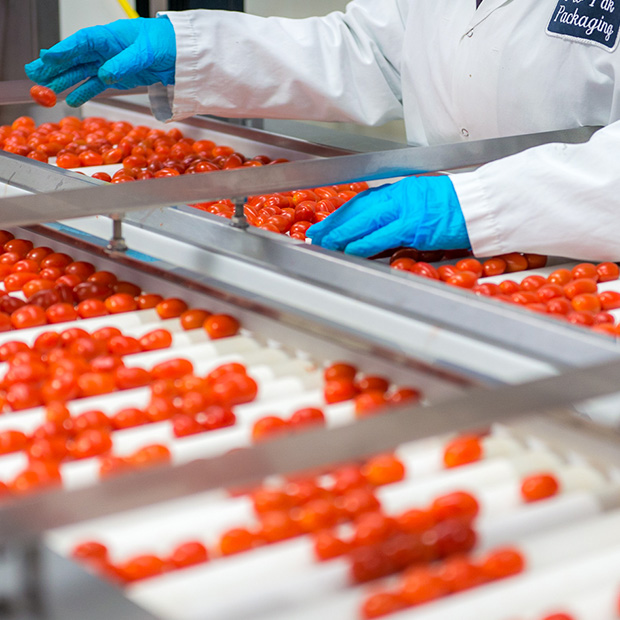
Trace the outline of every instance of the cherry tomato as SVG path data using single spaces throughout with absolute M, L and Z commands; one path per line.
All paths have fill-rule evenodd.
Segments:
M 135 298 L 141 294 L 141 288 L 135 284 L 130 282 L 123 281 L 119 281 L 115 283 L 113 288 L 114 292 L 118 294 L 125 294 Z
M 566 297 L 571 300 L 578 295 L 587 293 L 591 294 L 597 292 L 597 284 L 595 280 L 587 278 L 583 278 L 570 281 L 569 283 L 564 286 L 564 292 Z
M 110 314 L 129 312 L 137 309 L 137 304 L 133 296 L 126 293 L 115 293 L 107 298 L 104 303 L 106 308 Z
M 457 262 L 455 266 L 460 271 L 464 271 L 473 272 L 477 277 L 481 277 L 483 274 L 483 266 L 477 259 L 473 258 L 465 258 Z
M 596 269 L 598 276 L 598 282 L 604 282 L 618 279 L 620 276 L 620 269 L 616 263 L 604 262 L 597 265 Z
M 511 280 L 503 280 L 499 285 L 500 290 L 502 294 L 507 295 L 511 295 L 520 291 L 520 286 L 515 282 Z
M 511 273 L 526 270 L 528 267 L 528 262 L 526 258 L 522 254 L 516 253 L 511 253 L 502 255 L 499 258 L 503 259 L 506 263 L 506 268 L 505 273 Z
M 38 306 L 29 304 L 21 307 L 14 311 L 11 315 L 11 320 L 12 324 L 15 329 L 21 329 L 43 325 L 47 323 L 46 313 L 44 309 Z
M 161 295 L 153 294 L 144 294 L 136 297 L 136 301 L 140 310 L 155 308 L 159 303 L 163 301 L 163 297 Z
M 211 314 L 210 312 L 200 309 L 192 309 L 184 311 L 180 316 L 181 327 L 186 330 L 196 329 L 202 327 L 205 321 Z
M 485 578 L 480 568 L 464 556 L 454 556 L 446 559 L 439 567 L 436 573 L 446 587 L 448 591 L 452 593 L 466 590 L 481 584 L 484 582 Z
M 120 366 L 114 370 L 114 380 L 118 389 L 131 389 L 148 385 L 151 381 L 150 374 L 147 370 L 141 368 Z
M 481 459 L 483 454 L 482 444 L 481 446 L 480 438 L 474 435 L 465 435 L 457 438 L 449 442 L 445 447 L 443 456 L 444 464 L 447 468 L 455 467 L 475 462 Z
M 147 578 L 156 576 L 164 572 L 165 564 L 163 560 L 157 556 L 153 555 L 143 555 L 132 558 L 118 567 L 119 574 L 123 581 L 130 583 Z
M 553 496 L 559 492 L 559 484 L 556 478 L 549 474 L 535 474 L 525 478 L 522 483 L 521 488 L 522 498 L 527 502 L 532 502 L 541 500 Z
M 358 394 L 357 389 L 353 380 L 344 378 L 335 378 L 325 382 L 324 389 L 324 398 L 326 403 L 331 404 L 352 399 Z
M 115 383 L 113 375 L 110 373 L 96 372 L 87 372 L 79 376 L 78 381 L 78 385 L 81 392 L 82 396 L 87 397 L 113 392 L 115 389 Z
M 208 553 L 206 547 L 201 543 L 196 541 L 192 541 L 181 544 L 174 549 L 169 559 L 176 568 L 182 568 L 206 562 L 208 559 Z
M 556 270 L 549 275 L 547 279 L 549 283 L 558 285 L 563 286 L 569 283 L 572 279 L 572 273 L 567 269 L 561 268 Z
M 461 288 L 472 289 L 478 282 L 478 277 L 475 272 L 467 271 L 461 271 L 449 277 L 446 281 L 447 284 Z
M 142 425 L 148 423 L 148 418 L 143 410 L 133 407 L 125 408 L 118 411 L 111 417 L 111 421 L 113 428 L 117 430 L 119 429 L 130 428 Z
M 293 427 L 294 430 L 298 430 L 305 429 L 309 427 L 321 426 L 325 426 L 325 415 L 321 409 L 310 407 L 297 410 L 293 413 L 289 420 L 289 424 Z
M 324 530 L 316 533 L 314 537 L 314 548 L 315 554 L 320 561 L 323 561 L 342 556 L 349 550 L 349 545 L 344 541 L 336 536 L 332 531 Z
M 258 539 L 256 535 L 244 528 L 235 528 L 227 531 L 222 534 L 219 541 L 219 550 L 222 556 L 231 555 L 249 550 L 258 545 Z
M 353 365 L 341 362 L 337 362 L 327 367 L 324 371 L 324 380 L 329 381 L 335 379 L 346 379 L 353 381 L 357 373 L 357 368 Z
M 609 310 L 620 308 L 620 293 L 616 291 L 606 291 L 599 293 L 598 298 L 600 302 L 602 309 L 606 311 Z
M 78 313 L 72 304 L 64 303 L 58 303 L 52 305 L 44 312 L 48 323 L 58 323 L 70 321 L 77 319 Z
M 172 457 L 169 449 L 165 446 L 157 444 L 146 446 L 138 450 L 127 459 L 131 466 L 138 468 L 148 467 L 170 463 Z
M 580 263 L 571 269 L 572 278 L 576 280 L 578 279 L 585 278 L 594 280 L 598 282 L 598 273 L 597 268 L 594 264 L 590 263 Z
M 240 323 L 232 316 L 225 314 L 212 314 L 206 318 L 203 324 L 204 330 L 211 339 L 217 339 L 231 337 L 237 334 L 240 328 Z
M 420 261 L 415 264 L 411 269 L 411 272 L 417 275 L 431 279 L 440 280 L 439 273 L 435 267 L 426 262 Z
M 399 593 L 400 598 L 408 605 L 416 605 L 428 602 L 441 597 L 448 593 L 447 587 L 439 577 L 431 573 L 428 568 L 416 568 L 407 572 L 401 589 Z
M 109 314 L 104 302 L 99 299 L 87 299 L 80 302 L 75 308 L 77 313 L 80 318 L 92 318 Z
M 485 577 L 490 580 L 495 580 L 515 575 L 522 572 L 525 568 L 525 560 L 523 556 L 517 549 L 511 548 L 504 548 L 494 550 L 485 557 L 481 565 L 481 571 Z
M 482 265 L 483 275 L 486 276 L 492 276 L 504 274 L 507 268 L 507 264 L 505 260 L 501 258 L 492 258 L 485 261 Z
M 155 379 L 176 379 L 193 372 L 194 368 L 192 363 L 186 359 L 177 358 L 166 360 L 155 365 L 151 370 L 151 376 Z
M 57 100 L 55 92 L 51 89 L 47 87 L 39 85 L 33 85 L 30 90 L 30 95 L 33 100 L 38 104 L 44 107 L 52 107 L 56 105 Z
M 139 343 L 143 351 L 149 351 L 158 349 L 169 348 L 172 344 L 172 336 L 169 331 L 162 329 L 156 329 L 142 336 L 139 340 Z
M 441 521 L 449 519 L 459 519 L 469 523 L 475 519 L 479 512 L 479 505 L 474 496 L 469 493 L 457 491 L 437 497 L 432 503 L 430 509 L 436 521 Z
M 184 301 L 177 298 L 167 298 L 157 304 L 156 311 L 160 318 L 165 319 L 180 317 L 179 316 L 189 308 Z
M 573 297 L 571 301 L 571 305 L 575 311 L 599 313 L 601 309 L 601 303 L 599 298 L 596 294 L 588 293 L 580 294 Z
M 379 486 L 403 480 L 405 476 L 405 468 L 401 461 L 391 454 L 385 454 L 371 457 L 362 468 L 362 473 L 368 483 L 374 486 Z
M 262 441 L 266 439 L 269 439 L 288 431 L 289 429 L 289 424 L 284 420 L 276 416 L 265 416 L 255 422 L 252 429 L 252 438 L 254 442 Z
M 14 238 L 9 240 L 4 243 L 3 248 L 5 252 L 9 252 L 17 254 L 21 258 L 25 258 L 29 252 L 33 249 L 34 245 L 32 241 L 24 239 L 16 239 Z
M 520 286 L 522 290 L 528 291 L 535 292 L 539 289 L 547 284 L 547 279 L 540 275 L 530 275 L 522 280 Z

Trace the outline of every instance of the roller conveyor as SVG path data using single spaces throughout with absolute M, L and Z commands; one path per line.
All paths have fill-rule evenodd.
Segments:
M 374 489 L 383 512 L 394 517 L 408 509 L 427 507 L 438 495 L 463 490 L 473 494 L 481 507 L 474 526 L 479 540 L 472 557 L 479 563 L 498 546 L 514 545 L 526 559 L 526 570 L 515 577 L 402 610 L 391 617 L 543 618 L 559 606 L 577 618 L 614 618 L 618 585 L 612 576 L 618 559 L 613 540 L 617 490 L 616 436 L 577 418 L 564 408 L 581 400 L 615 392 L 617 350 L 614 341 L 599 335 L 387 268 L 385 264 L 340 256 L 259 230 L 234 230 L 228 222 L 184 206 L 132 213 L 123 218 L 122 234 L 130 249 L 124 253 L 105 250 L 114 230 L 109 217 L 91 217 L 48 224 L 46 215 L 13 233 L 90 263 L 138 285 L 146 292 L 184 299 L 191 306 L 234 315 L 242 324 L 241 334 L 211 342 L 202 329 L 184 331 L 176 319 L 161 320 L 152 309 L 76 321 L 87 332 L 109 324 L 136 338 L 159 326 L 172 332 L 172 348 L 126 356 L 125 365 L 149 369 L 164 360 L 179 357 L 190 360 L 200 376 L 227 362 L 242 362 L 258 384 L 257 400 L 235 406 L 235 425 L 178 438 L 169 419 L 111 431 L 112 454 L 125 459 L 151 443 L 169 448 L 172 466 L 100 480 L 101 456 L 61 462 L 62 487 L 5 502 L 0 539 L 22 539 L 5 569 L 42 562 L 41 582 L 17 584 L 14 591 L 33 603 L 38 595 L 52 617 L 76 617 L 69 594 L 59 603 L 58 594 L 81 582 L 93 606 L 91 618 L 107 617 L 116 605 L 115 617 L 208 618 L 356 618 L 373 590 L 399 591 L 404 576 L 393 574 L 369 586 L 352 583 L 346 557 L 317 563 L 310 532 L 229 557 L 217 557 L 221 533 L 231 527 L 258 527 L 248 495 L 229 497 L 224 490 L 252 483 L 281 484 L 284 474 L 368 458 L 391 449 L 405 466 L 405 479 Z M 81 540 L 95 538 L 107 545 L 114 565 L 122 565 L 138 554 L 169 555 L 176 544 L 199 537 L 212 558 L 206 563 L 140 580 L 122 590 L 88 574 L 66 558 Z M 324 399 L 323 368 L 341 359 L 356 365 L 361 374 L 388 376 L 392 391 L 403 384 L 421 389 L 422 406 L 396 408 L 393 413 L 359 420 L 352 400 L 328 405 Z M 16 173 L 8 182 L 6 195 L 79 188 L 98 183 L 74 174 L 10 157 L 4 159 Z M 288 416 L 309 405 L 323 409 L 327 428 L 254 445 L 251 434 L 254 422 L 266 415 Z M 342 154 L 234 128 L 226 139 L 237 148 L 248 150 L 255 140 L 259 152 L 301 160 Z M 70 400 L 68 407 L 73 417 L 95 408 L 110 416 L 127 407 L 147 408 L 150 394 L 147 387 Z M 482 434 L 483 459 L 456 469 L 445 469 L 441 458 L 447 442 L 463 431 Z M 559 480 L 559 492 L 545 501 L 525 503 L 519 487 L 525 477 L 545 471 Z M 0 430 L 33 431 L 45 417 L 40 407 L 5 413 L 0 419 Z M 0 455 L 0 481 L 11 481 L 28 463 L 24 452 Z M 96 104 L 97 114 L 151 124 L 152 120 L 127 108 Z M 17 339 L 31 345 L 38 334 L 57 327 L 50 325 L 0 334 L 0 343 Z M 575 585 L 570 596 L 548 585 L 562 578 Z M 343 519 L 334 524 L 346 539 L 355 527 Z M 599 418 L 616 426 L 616 412 L 607 406 Z M 592 567 L 590 581 L 576 578 L 582 566 Z M 197 119 L 182 130 L 209 131 Z M 319 485 L 329 489 L 330 474 L 324 469 Z M 585 541 L 569 552 L 566 540 Z M 49 572 L 68 578 L 53 584 Z M 533 419 L 553 407 L 562 411 Z M 41 535 L 42 547 L 26 543 Z M 26 183 L 33 170 L 43 175 Z M 607 363 L 598 369 L 569 370 Z M 571 264 L 558 259 L 552 269 Z M 512 280 L 533 272 L 509 275 Z M 616 291 L 617 281 L 604 286 Z

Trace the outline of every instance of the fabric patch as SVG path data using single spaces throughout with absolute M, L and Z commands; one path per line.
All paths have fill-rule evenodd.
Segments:
M 546 30 L 549 35 L 574 41 L 598 46 L 610 52 L 616 48 L 618 41 L 618 35 L 620 28 L 620 0 L 559 0 Z

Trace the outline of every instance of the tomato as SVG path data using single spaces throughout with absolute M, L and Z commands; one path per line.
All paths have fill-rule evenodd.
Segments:
M 0 333 L 12 330 L 13 328 L 12 322 L 9 314 L 0 311 Z
M 156 329 L 142 336 L 139 340 L 142 350 L 147 351 L 171 347 L 173 341 L 171 333 L 164 329 Z
M 51 280 L 55 281 L 64 274 L 61 268 L 54 267 L 45 267 L 39 272 L 39 276 L 42 278 Z
M 459 466 L 475 462 L 481 459 L 483 455 L 483 451 L 480 438 L 474 435 L 466 435 L 457 438 L 449 442 L 445 447 L 443 458 L 445 467 L 450 468 Z
M 556 284 L 562 286 L 568 284 L 572 279 L 572 274 L 569 270 L 564 268 L 560 268 L 551 273 L 547 278 L 548 282 L 552 284 Z
M 11 323 L 15 329 L 21 329 L 44 325 L 47 323 L 46 313 L 44 309 L 38 306 L 29 304 L 16 309 L 11 315 Z
M 560 285 L 554 284 L 545 284 L 537 289 L 536 292 L 538 300 L 545 303 L 552 299 L 559 298 L 564 298 L 564 293 L 563 289 Z
M 133 407 L 125 408 L 118 411 L 111 417 L 111 422 L 114 429 L 119 430 L 117 429 L 131 428 L 145 424 L 149 422 L 148 418 L 143 410 Z
M 93 299 L 104 300 L 113 294 L 113 288 L 108 284 L 101 282 L 85 281 L 87 282 L 81 282 L 74 286 L 73 291 L 79 302 L 87 299 Z
M 222 556 L 230 555 L 250 550 L 258 544 L 258 539 L 256 535 L 244 528 L 235 528 L 227 531 L 222 534 L 219 541 L 219 550 Z
M 81 392 L 82 396 L 87 397 L 113 392 L 115 389 L 115 383 L 113 375 L 110 373 L 94 372 L 87 372 L 79 376 L 78 381 L 78 385 Z
M 500 290 L 502 294 L 507 295 L 511 295 L 520 291 L 520 286 L 515 282 L 511 280 L 503 280 L 499 285 Z
M 8 454 L 26 449 L 29 443 L 29 439 L 22 431 L 14 430 L 5 430 L 0 432 L 0 455 Z
M 133 558 L 118 567 L 119 574 L 122 580 L 129 583 L 155 576 L 164 572 L 165 564 L 163 560 L 157 556 L 153 555 L 141 555 Z
M 324 389 L 324 398 L 326 403 L 331 404 L 352 399 L 358 394 L 357 389 L 353 380 L 344 378 L 335 378 L 325 382 Z
M 402 587 L 399 593 L 400 598 L 408 605 L 416 605 L 428 602 L 441 597 L 448 593 L 447 587 L 439 577 L 431 573 L 428 568 L 414 568 L 406 573 Z
M 556 478 L 549 474 L 535 474 L 525 478 L 522 483 L 521 488 L 521 493 L 524 501 L 529 502 L 538 501 L 553 496 L 559 492 L 559 484 Z
M 474 496 L 467 492 L 457 491 L 437 497 L 431 504 L 430 509 L 436 521 L 441 521 L 449 519 L 459 519 L 469 523 L 475 519 L 479 512 L 479 505 Z
M 212 314 L 205 319 L 203 326 L 205 331 L 211 339 L 217 339 L 231 337 L 237 334 L 240 328 L 240 323 L 232 316 L 225 314 Z
M 604 282 L 618 279 L 620 276 L 620 269 L 616 263 L 608 262 L 604 262 L 597 265 L 596 269 L 598 276 L 598 282 Z
M 151 381 L 150 374 L 147 370 L 141 368 L 120 366 L 114 370 L 114 380 L 118 389 L 131 389 L 148 385 Z
M 592 279 L 598 282 L 598 273 L 597 268 L 594 264 L 590 263 L 580 263 L 571 269 L 572 278 L 576 280 L 583 278 Z
M 201 543 L 196 541 L 192 541 L 181 544 L 174 549 L 170 557 L 171 563 L 177 568 L 182 568 L 206 562 L 208 559 L 208 553 L 206 547 Z
M 111 430 L 111 425 L 110 420 L 106 414 L 98 410 L 90 410 L 76 416 L 73 421 L 74 428 L 76 432 L 80 432 L 91 429 L 104 429 Z
M 329 381 L 335 379 L 347 379 L 353 381 L 357 373 L 357 368 L 349 363 L 337 362 L 327 367 L 324 371 L 324 380 Z
M 52 289 L 55 287 L 55 282 L 50 280 L 35 278 L 37 279 L 32 279 L 25 283 L 22 288 L 22 293 L 23 291 L 25 297 L 32 303 L 32 298 L 38 293 Z
M 176 298 L 167 298 L 157 304 L 156 311 L 160 318 L 165 319 L 180 317 L 179 316 L 189 308 L 183 300 Z
M 528 269 L 537 269 L 545 267 L 547 263 L 547 256 L 538 254 L 528 253 L 523 254 L 527 260 L 528 264 Z
M 57 464 L 44 461 L 37 461 L 30 464 L 29 467 L 16 476 L 9 484 L 9 488 L 12 493 L 19 495 L 29 494 L 35 491 L 61 485 L 61 480 L 60 473 Z
M 601 309 L 601 303 L 597 294 L 585 293 L 583 294 L 579 294 L 572 298 L 571 303 L 574 310 L 577 311 L 598 313 Z
M 141 294 L 141 288 L 135 284 L 130 282 L 124 281 L 119 281 L 114 285 L 113 289 L 115 293 L 120 293 L 128 295 L 135 298 Z
M 439 273 L 435 267 L 426 262 L 421 261 L 417 263 L 411 268 L 411 272 L 417 275 L 431 279 L 440 280 Z
M 303 408 L 296 411 L 292 414 L 289 420 L 289 424 L 293 427 L 294 430 L 302 430 L 309 427 L 324 426 L 325 424 L 325 415 L 321 409 L 310 407 Z
M 405 476 L 405 468 L 401 461 L 391 454 L 385 454 L 371 457 L 362 468 L 362 473 L 367 482 L 374 486 L 379 486 L 403 480 Z
M 491 551 L 484 559 L 481 565 L 481 571 L 485 577 L 490 580 L 500 579 L 521 573 L 525 568 L 525 560 L 523 556 L 517 549 L 511 548 L 503 548 Z
M 106 299 L 104 303 L 106 308 L 110 314 L 129 312 L 133 311 L 137 309 L 137 304 L 133 296 L 126 293 L 115 293 Z
M 80 560 L 96 560 L 103 561 L 108 558 L 108 550 L 106 546 L 96 541 L 86 541 L 75 546 L 71 553 L 71 557 Z
M 69 255 L 62 253 L 53 253 L 46 256 L 41 262 L 41 268 L 47 268 L 49 267 L 62 269 L 64 273 L 64 268 L 68 265 L 74 261 Z
M 207 374 L 207 380 L 212 383 L 216 382 L 230 373 L 243 374 L 241 375 L 247 374 L 247 369 L 243 364 L 236 362 L 228 362 L 230 363 L 222 364 Z
M 39 263 L 47 256 L 52 253 L 54 253 L 52 249 L 46 246 L 38 246 L 29 251 L 25 258 L 35 261 Z
M 79 156 L 69 152 L 65 152 L 63 153 L 59 153 L 56 160 L 56 166 L 66 169 L 77 168 L 81 166 Z
M 553 314 L 565 315 L 571 311 L 572 309 L 571 303 L 564 297 L 558 297 L 549 300 L 546 304 L 547 312 Z
M 89 149 L 79 154 L 79 158 L 81 166 L 85 167 L 94 166 L 99 166 L 103 164 L 103 158 L 101 154 L 93 150 Z
M 143 351 L 142 347 L 139 341 L 135 338 L 130 336 L 118 335 L 119 336 L 114 336 L 108 341 L 107 346 L 110 353 L 121 356 L 134 354 Z
M 39 270 L 39 266 L 38 262 L 27 258 L 19 260 L 9 269 L 14 273 L 19 272 L 24 272 L 37 273 Z
M 588 293 L 597 293 L 597 284 L 595 280 L 586 278 L 581 279 L 572 280 L 564 286 L 564 292 L 566 297 L 571 300 L 578 295 Z
M 54 435 L 47 438 L 35 439 L 27 449 L 27 454 L 30 461 L 43 460 L 53 462 L 61 462 L 69 454 L 67 444 L 67 440 L 66 436 Z
M 473 272 L 477 277 L 481 277 L 483 274 L 483 265 L 477 259 L 473 258 L 465 258 L 458 261 L 455 266 L 460 271 L 466 271 Z
M 436 521 L 432 513 L 428 510 L 414 509 L 409 509 L 396 517 L 397 525 L 406 532 L 414 534 L 421 534 L 431 529 L 436 525 Z
M 394 528 L 395 523 L 391 518 L 386 516 L 380 510 L 363 514 L 356 520 L 352 537 L 351 542 L 354 546 L 373 545 L 377 544 L 386 540 Z
M 368 390 L 355 396 L 354 402 L 355 414 L 357 418 L 367 417 L 382 412 L 387 402 L 384 392 L 379 390 Z
M 507 266 L 507 262 L 503 259 L 498 257 L 486 260 L 482 265 L 482 271 L 484 276 L 489 276 L 500 275 L 506 272 Z
M 192 363 L 186 359 L 176 358 L 178 359 L 170 359 L 156 364 L 151 370 L 151 376 L 155 379 L 176 379 L 188 374 L 193 373 L 194 368 Z
M 196 329 L 202 327 L 205 321 L 211 314 L 210 312 L 200 309 L 192 309 L 184 311 L 180 316 L 181 327 L 186 330 Z
M 5 252 L 9 252 L 17 254 L 21 258 L 25 258 L 28 253 L 33 249 L 34 245 L 32 241 L 24 239 L 16 239 L 14 238 L 9 240 L 4 243 L 3 248 Z
M 605 291 L 598 294 L 598 298 L 600 302 L 602 309 L 606 311 L 615 309 L 620 308 L 620 292 L 614 291 Z
M 501 294 L 501 290 L 498 284 L 492 283 L 484 283 L 482 284 L 478 284 L 472 288 L 472 292 L 478 295 L 482 295 L 492 297 Z
M 4 289 L 9 292 L 20 291 L 25 284 L 32 280 L 39 279 L 37 273 L 19 271 L 21 272 L 16 272 L 9 275 L 4 279 Z
M 447 284 L 461 288 L 472 289 L 478 282 L 478 277 L 475 272 L 467 271 L 462 271 L 449 277 L 446 281 Z
M 535 292 L 542 287 L 546 285 L 548 286 L 546 278 L 540 275 L 530 275 L 522 280 L 520 286 L 522 290 L 528 291 Z
M 526 258 L 521 254 L 515 252 L 502 255 L 499 258 L 503 259 L 506 263 L 506 268 L 505 273 L 511 273 L 526 270 L 528 267 L 528 262 Z
M 89 334 L 84 329 L 75 327 L 71 327 L 64 330 L 60 333 L 60 342 L 62 347 L 68 347 L 71 343 L 79 338 L 90 338 Z
M 82 301 L 75 307 L 77 314 L 80 318 L 92 318 L 102 316 L 109 314 L 104 302 L 99 299 L 87 299 Z
M 130 465 L 137 468 L 142 468 L 171 463 L 172 457 L 169 449 L 165 446 L 157 444 L 153 444 L 139 449 L 128 458 Z
M 419 402 L 422 397 L 422 393 L 418 390 L 414 388 L 403 387 L 397 389 L 388 396 L 388 400 L 392 405 L 411 404 Z
M 438 267 L 438 272 L 441 280 L 445 282 L 451 277 L 459 273 L 459 270 L 453 265 L 442 265 Z
M 332 531 L 324 530 L 316 533 L 313 541 L 315 554 L 320 561 L 323 561 L 342 556 L 349 550 L 349 545 L 344 541 L 336 536 Z
M 52 305 L 44 312 L 48 323 L 58 323 L 72 321 L 77 319 L 78 313 L 72 304 L 64 303 L 58 303 Z
M 92 177 L 93 178 L 107 182 L 111 182 L 112 179 L 110 175 L 104 172 L 100 171 L 91 175 Z
M 265 416 L 255 422 L 252 429 L 252 440 L 255 442 L 261 441 L 272 438 L 275 436 L 280 435 L 289 430 L 289 424 L 284 420 L 276 416 Z
M 441 563 L 436 572 L 437 576 L 451 593 L 463 591 L 482 584 L 485 579 L 480 568 L 464 556 L 456 556 L 448 558 Z
M 155 308 L 163 299 L 162 295 L 152 294 L 144 294 L 136 297 L 136 301 L 140 310 Z

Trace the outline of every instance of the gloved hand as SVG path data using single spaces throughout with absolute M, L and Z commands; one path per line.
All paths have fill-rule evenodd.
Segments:
M 418 177 L 412 176 L 394 183 L 367 190 L 350 200 L 324 220 L 310 227 L 306 234 L 316 244 L 332 250 L 342 250 L 346 253 L 365 257 L 374 255 L 384 250 L 401 246 L 414 247 L 420 250 L 453 249 L 469 248 L 470 244 L 465 222 L 453 184 L 448 176 Z
M 90 77 L 67 96 L 66 103 L 73 107 L 78 107 L 107 88 L 111 87 L 124 90 L 160 82 L 165 85 L 173 84 L 175 75 L 176 43 L 174 28 L 166 16 L 158 18 L 142 18 L 118 20 L 107 25 L 85 28 L 68 37 L 48 50 L 41 50 L 40 58 L 24 66 L 27 76 L 36 83 L 46 86 L 58 93 Z

